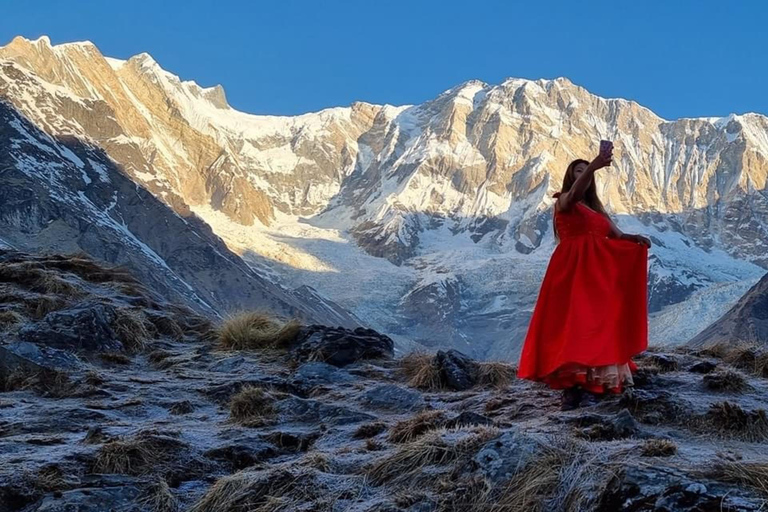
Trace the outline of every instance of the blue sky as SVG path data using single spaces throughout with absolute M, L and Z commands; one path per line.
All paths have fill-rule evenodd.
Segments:
M 421 103 L 464 81 L 474 78 L 497 84 L 507 77 L 540 78 L 565 77 L 599 95 L 633 99 L 666 118 L 714 116 L 748 112 L 768 113 L 768 3 L 760 1 L 595 1 L 591 2 L 410 0 L 358 1 L 164 1 L 128 0 L 118 1 L 7 1 L 0 17 L 0 45 L 19 35 L 32 38 L 48 34 L 54 43 L 91 39 L 105 55 L 122 58 L 147 51 L 167 70 L 205 86 L 222 83 L 234 108 L 258 114 L 294 114 L 361 101 L 395 104 Z

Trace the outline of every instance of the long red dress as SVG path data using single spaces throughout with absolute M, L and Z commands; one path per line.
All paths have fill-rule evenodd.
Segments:
M 524 343 L 518 373 L 519 378 L 542 381 L 556 390 L 578 385 L 592 392 L 620 392 L 623 383 L 631 384 L 631 371 L 637 370 L 631 358 L 647 348 L 647 246 L 630 241 L 608 238 L 610 224 L 607 217 L 578 202 L 568 212 L 555 212 L 555 221 L 560 239 L 547 268 Z

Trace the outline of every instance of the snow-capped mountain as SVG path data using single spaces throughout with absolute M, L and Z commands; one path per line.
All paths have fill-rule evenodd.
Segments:
M 52 46 L 47 38 L 30 41 L 18 37 L 0 50 L 0 95 L 39 128 L 56 138 L 75 137 L 103 150 L 133 180 L 186 219 L 194 212 L 260 275 L 288 289 L 309 285 L 375 328 L 429 345 L 456 346 L 478 357 L 515 358 L 553 245 L 551 226 L 552 194 L 559 189 L 567 162 L 577 157 L 591 157 L 601 137 L 615 140 L 615 164 L 597 177 L 601 196 L 623 230 L 646 233 L 655 240 L 650 265 L 651 332 L 656 343 L 681 343 L 704 328 L 701 320 L 723 314 L 768 268 L 765 243 L 768 220 L 768 118 L 757 114 L 667 121 L 632 101 L 600 98 L 564 79 L 534 81 L 510 79 L 497 86 L 468 81 L 421 105 L 397 107 L 362 103 L 294 117 L 253 116 L 229 108 L 222 87 L 203 88 L 164 71 L 147 53 L 124 61 L 104 57 L 91 42 Z

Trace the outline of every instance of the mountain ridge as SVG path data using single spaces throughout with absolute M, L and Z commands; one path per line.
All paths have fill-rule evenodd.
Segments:
M 600 194 L 622 229 L 639 231 L 658 240 L 650 266 L 652 312 L 657 313 L 710 287 L 731 284 L 734 291 L 756 281 L 768 266 L 764 243 L 768 222 L 768 117 L 749 115 L 667 121 L 632 100 L 599 98 L 566 79 L 541 80 L 509 79 L 496 86 L 469 80 L 420 105 L 398 107 L 360 102 L 298 116 L 257 116 L 215 106 L 196 86 L 135 55 L 115 69 L 93 46 L 73 47 L 47 53 L 17 39 L 14 49 L 0 48 L 0 94 L 49 132 L 82 136 L 102 148 L 133 179 L 181 215 L 197 214 L 254 268 L 293 288 L 307 283 L 384 332 L 402 336 L 416 331 L 415 340 L 428 344 L 445 343 L 484 356 L 486 352 L 514 357 L 553 241 L 550 228 L 552 199 L 568 160 L 593 153 L 600 138 L 613 138 L 617 149 L 616 164 L 598 176 Z M 669 328 L 653 341 L 682 343 L 674 327 Z M 433 276 L 444 276 L 453 291 L 443 296 Z M 681 324 L 696 324 L 696 316 L 682 308 Z M 421 313 L 429 310 L 444 321 L 439 326 Z

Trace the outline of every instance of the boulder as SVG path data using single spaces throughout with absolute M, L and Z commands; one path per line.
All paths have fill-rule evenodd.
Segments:
M 636 512 L 649 510 L 683 512 L 716 511 L 724 510 L 757 511 L 762 509 L 762 500 L 741 490 L 738 486 L 699 482 L 668 468 L 658 469 L 648 466 L 632 467 L 625 467 L 615 475 L 608 485 L 597 508 L 597 512 L 612 512 L 617 510 Z
M 507 481 L 518 472 L 524 469 L 543 454 L 547 444 L 544 439 L 527 434 L 516 428 L 511 428 L 502 435 L 490 441 L 483 446 L 474 457 L 473 460 L 481 474 L 495 485 Z
M 100 303 L 85 303 L 72 308 L 52 312 L 46 315 L 41 321 L 26 325 L 20 329 L 19 336 L 21 340 L 40 344 L 69 351 L 101 351 L 114 352 L 123 350 L 123 346 L 111 326 L 116 318 L 115 308 L 109 305 Z
M 466 355 L 454 349 L 446 351 L 438 351 L 435 357 L 434 361 L 438 368 L 441 376 L 441 380 L 451 389 L 460 391 L 469 389 L 475 385 L 477 381 L 477 363 Z
M 276 405 L 279 415 L 283 421 L 316 424 L 324 423 L 331 425 L 341 425 L 374 420 L 375 416 L 347 408 L 333 405 L 328 405 L 316 400 L 293 397 L 278 401 Z
M 353 330 L 342 328 L 335 328 L 318 325 L 312 325 L 302 328 L 293 344 L 293 353 L 298 360 L 320 360 L 338 367 L 345 366 L 364 359 L 389 359 L 393 357 L 394 345 L 393 341 L 387 336 L 370 329 L 358 328 Z
M 688 371 L 694 373 L 706 374 L 710 373 L 716 369 L 717 364 L 713 362 L 705 360 L 706 361 L 701 361 L 695 364 L 688 368 Z

